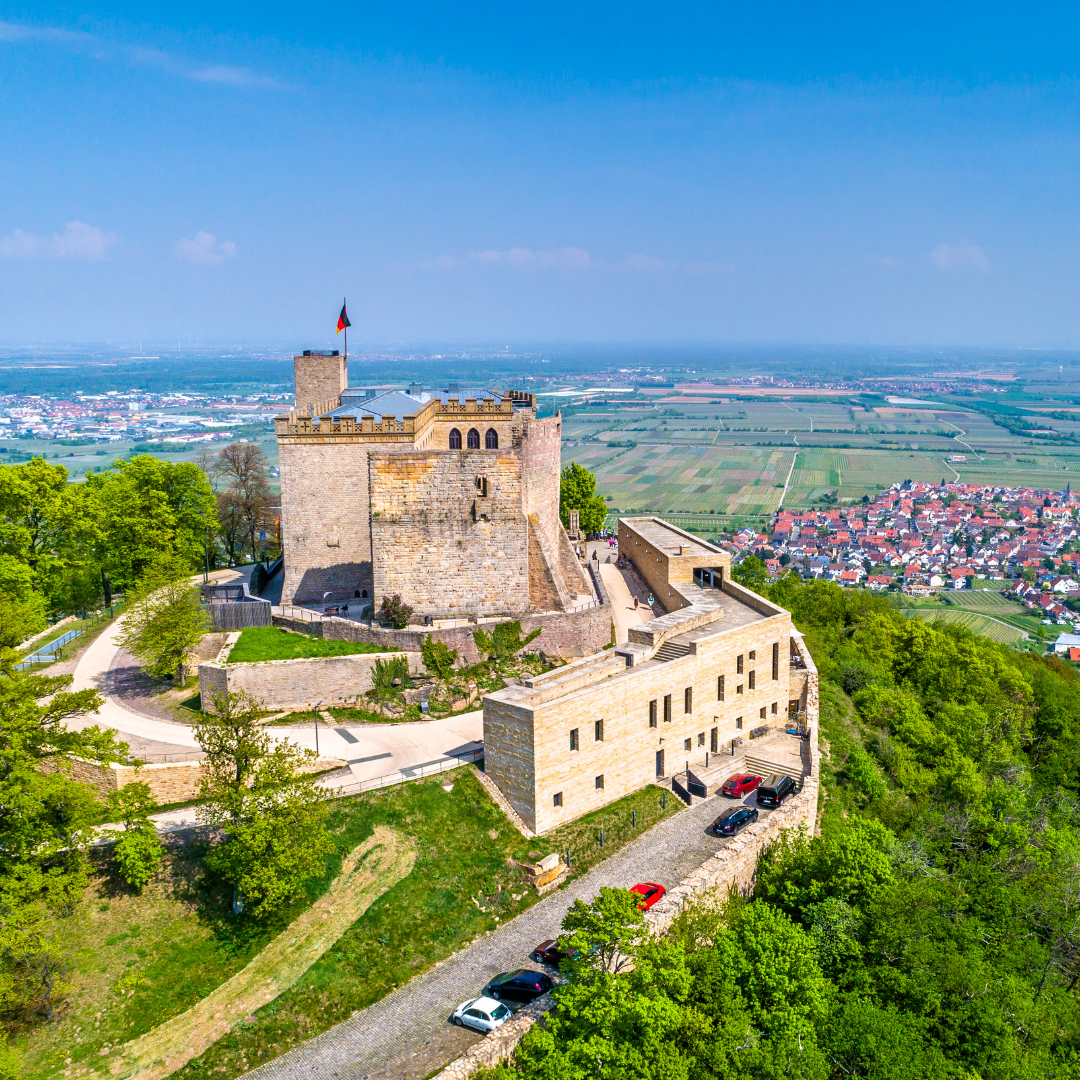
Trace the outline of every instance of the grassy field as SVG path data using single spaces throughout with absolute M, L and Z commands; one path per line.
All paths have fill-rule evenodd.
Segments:
M 328 640 L 275 627 L 252 627 L 244 630 L 228 656 L 227 663 L 256 662 L 275 660 L 392 652 L 396 650 L 365 643 Z
M 536 901 L 508 860 L 535 858 L 554 850 L 569 852 L 576 876 L 661 818 L 678 812 L 682 805 L 672 797 L 662 811 L 660 790 L 652 786 L 536 841 L 528 841 L 511 827 L 469 768 L 434 778 L 341 800 L 331 816 L 337 850 L 321 880 L 310 883 L 307 896 L 273 926 L 265 927 L 229 915 L 230 890 L 203 869 L 199 844 L 172 850 L 166 872 L 137 898 L 113 875 L 111 860 L 102 852 L 97 857 L 99 870 L 74 915 L 57 926 L 75 961 L 72 992 L 55 1020 L 14 1040 L 25 1055 L 24 1075 L 30 1080 L 56 1076 L 70 1057 L 74 1067 L 100 1064 L 112 1051 L 189 1009 L 245 966 L 331 887 L 345 856 L 383 826 L 407 838 L 417 853 L 412 872 L 374 902 L 290 988 L 237 1024 L 214 1045 L 173 1075 L 188 1078 L 214 1076 L 229 1080 L 349 1016 Z M 606 847 L 598 846 L 602 827 Z M 630 826 L 634 809 L 639 825 Z

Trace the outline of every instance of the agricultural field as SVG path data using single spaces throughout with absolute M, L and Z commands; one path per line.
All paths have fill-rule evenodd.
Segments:
M 794 509 L 814 507 L 826 502 L 853 503 L 905 479 L 1061 489 L 1080 471 L 1080 446 L 1042 442 L 1016 435 L 983 413 L 952 405 L 887 403 L 853 394 L 849 401 L 742 399 L 726 398 L 708 403 L 676 396 L 650 401 L 637 397 L 620 402 L 565 404 L 563 462 L 577 461 L 593 470 L 613 512 L 659 512 L 690 526 L 719 524 L 714 519 L 763 520 L 781 505 Z M 1080 430 L 1080 420 L 1050 418 L 1045 423 L 1065 435 Z
M 1002 644 L 1015 645 L 1026 638 L 1025 632 L 1002 621 L 997 621 L 992 617 L 970 610 L 920 608 L 911 610 L 908 615 L 928 621 L 958 623 L 968 628 L 974 633 L 987 637 Z

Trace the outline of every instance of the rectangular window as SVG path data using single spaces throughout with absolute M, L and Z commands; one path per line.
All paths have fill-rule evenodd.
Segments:
M 719 675 L 717 681 L 717 701 L 725 701 L 725 679 L 724 675 Z
M 748 688 L 751 690 L 755 689 L 756 683 L 756 674 L 755 670 L 751 670 L 748 674 Z
M 697 739 L 697 746 L 703 746 L 705 742 L 705 733 L 703 732 L 698 734 Z
M 749 660 L 756 660 L 756 650 L 750 650 L 748 654 Z
M 684 691 L 684 713 L 692 713 L 692 698 L 693 692 L 692 687 L 686 687 Z
M 653 728 L 657 727 L 657 700 L 654 699 L 649 701 L 649 727 Z
M 759 711 L 759 717 L 763 720 L 767 718 L 767 712 L 766 707 L 762 707 Z
M 736 662 L 737 673 L 739 674 L 743 673 L 744 669 L 744 658 L 742 654 L 737 655 L 737 664 Z
M 736 729 L 742 729 L 743 725 L 743 717 L 739 715 L 736 719 L 735 723 Z
M 671 695 L 669 694 L 663 698 L 663 710 L 664 714 L 663 718 L 665 723 L 671 722 L 672 716 L 672 708 Z
M 579 729 L 575 728 L 570 731 L 570 750 L 575 751 L 579 749 Z
M 595 777 L 595 789 L 600 790 L 604 789 L 604 776 L 605 775 L 601 774 Z
M 737 695 L 742 695 L 744 689 L 743 684 L 737 684 L 736 691 Z
M 684 740 L 684 750 L 688 752 L 692 749 L 692 739 L 688 738 Z
M 771 706 L 771 711 L 772 715 L 778 715 L 778 702 L 773 702 Z
M 553 797 L 553 803 L 554 807 L 563 807 L 563 797 L 561 792 L 556 792 Z
M 772 680 L 779 680 L 779 642 L 772 644 Z
M 710 748 L 712 753 L 718 753 L 718 728 L 715 727 L 710 730 Z
M 603 741 L 604 736 L 603 719 L 594 721 L 594 741 Z

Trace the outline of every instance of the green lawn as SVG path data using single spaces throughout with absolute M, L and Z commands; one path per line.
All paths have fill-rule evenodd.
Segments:
M 239 639 L 228 656 L 227 663 L 255 662 L 301 658 L 312 658 L 370 653 L 394 652 L 395 650 L 365 643 L 328 640 L 276 627 L 258 627 L 243 630 Z
M 418 852 L 413 872 L 370 907 L 320 960 L 292 987 L 174 1076 L 232 1078 L 343 1020 L 537 901 L 508 860 L 531 860 L 553 851 L 570 852 L 574 877 L 614 852 L 648 826 L 682 808 L 670 794 L 662 812 L 660 790 L 652 786 L 532 842 L 512 828 L 468 767 L 435 777 L 338 801 L 330 819 L 338 849 L 323 880 L 311 883 L 308 897 L 275 927 L 260 927 L 228 915 L 229 890 L 203 870 L 197 843 L 175 852 L 167 872 L 137 898 L 114 877 L 109 856 L 100 853 L 100 869 L 74 915 L 57 925 L 76 962 L 72 993 L 55 1021 L 15 1040 L 26 1056 L 23 1074 L 30 1080 L 44 1080 L 63 1070 L 66 1056 L 78 1067 L 97 1063 L 103 1046 L 115 1047 L 188 1008 L 245 965 L 279 930 L 324 892 L 346 853 L 383 824 L 411 836 Z M 606 846 L 598 845 L 601 826 Z M 637 829 L 630 823 L 636 809 Z

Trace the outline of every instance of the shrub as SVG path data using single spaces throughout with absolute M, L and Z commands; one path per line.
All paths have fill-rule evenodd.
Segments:
M 378 693 L 386 693 L 392 691 L 395 680 L 400 680 L 403 686 L 409 681 L 408 658 L 402 655 L 385 660 L 376 660 L 372 673 L 372 686 Z
M 427 670 L 434 675 L 442 679 L 450 678 L 458 654 L 457 650 L 452 649 L 443 642 L 428 635 L 422 643 L 422 659 Z
M 402 601 L 399 594 L 395 594 L 391 597 L 383 597 L 380 612 L 381 619 L 395 629 L 402 629 L 406 627 L 413 613 L 413 609 Z

